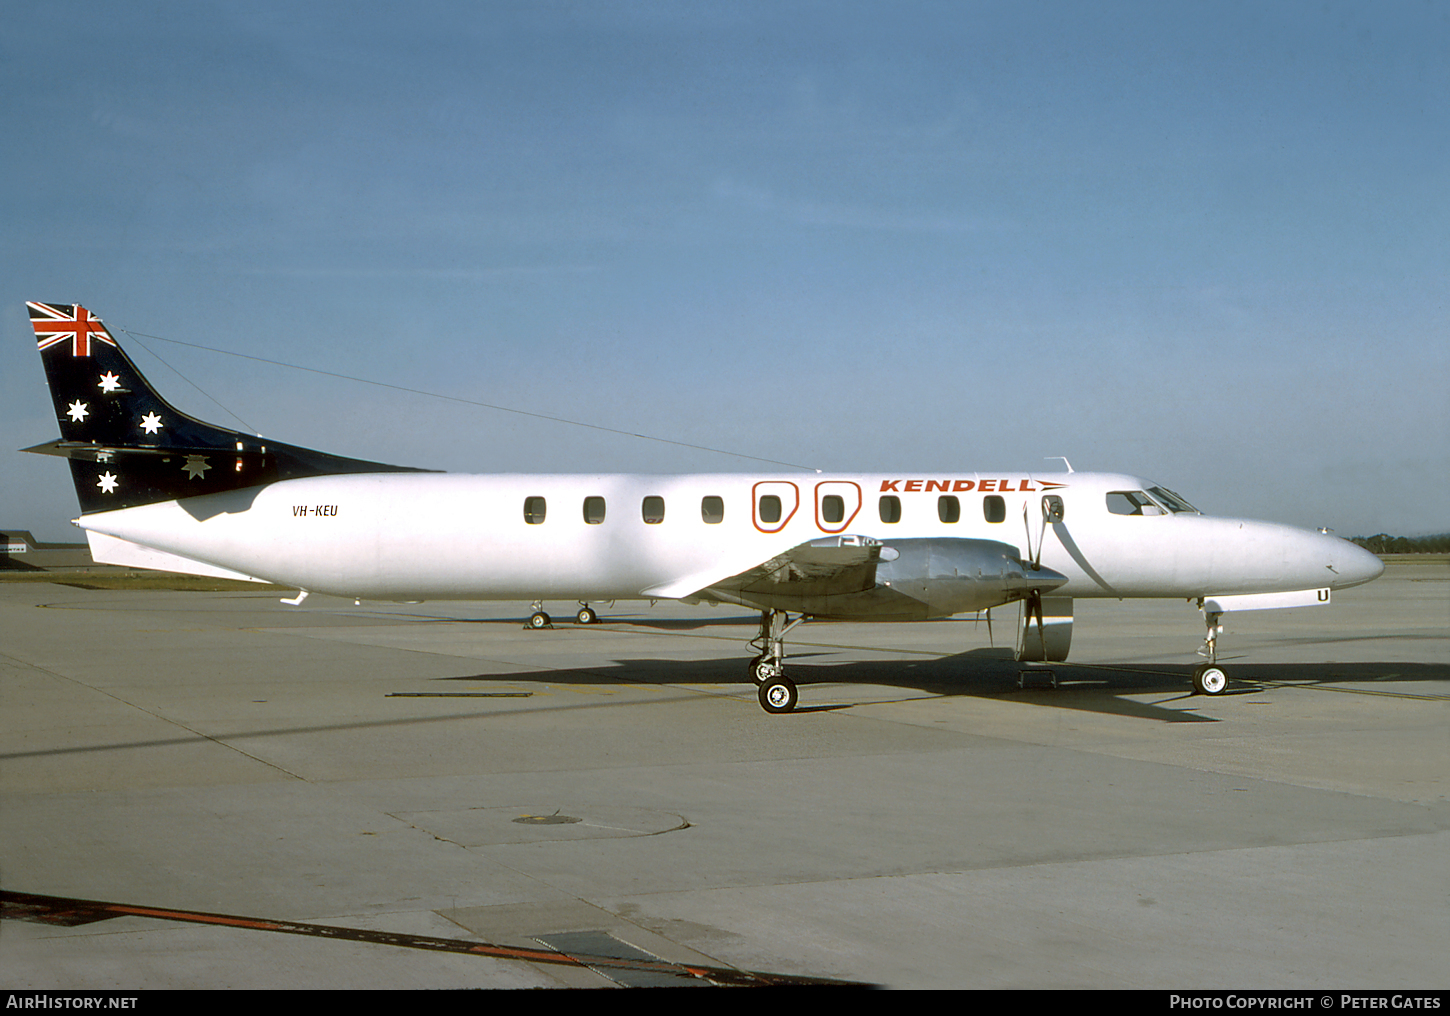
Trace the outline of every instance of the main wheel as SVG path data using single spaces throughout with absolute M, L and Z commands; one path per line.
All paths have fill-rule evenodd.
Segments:
M 795 684 L 782 674 L 765 679 L 759 686 L 758 696 L 761 705 L 768 713 L 783 713 L 792 711 L 797 704 L 798 694 Z
M 597 619 L 596 613 L 589 607 L 585 606 L 580 609 L 576 615 L 576 621 L 578 624 L 585 625 L 596 623 Z
M 1193 671 L 1193 685 L 1196 693 L 1210 695 L 1217 695 L 1223 693 L 1227 687 L 1228 681 L 1227 675 L 1223 669 L 1214 664 L 1202 664 Z
M 778 662 L 772 661 L 762 654 L 751 660 L 748 666 L 748 671 L 753 682 L 759 685 L 769 678 L 783 676 L 782 668 Z
M 548 627 L 551 623 L 551 619 L 549 615 L 542 611 L 537 611 L 528 619 L 528 626 L 534 629 L 542 629 Z

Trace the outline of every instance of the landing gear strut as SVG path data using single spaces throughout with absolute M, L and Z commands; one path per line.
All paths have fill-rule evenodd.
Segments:
M 1203 609 L 1203 602 L 1199 600 L 1207 630 L 1203 646 L 1198 650 L 1198 654 L 1207 657 L 1208 662 L 1198 666 L 1193 670 L 1192 679 L 1195 694 L 1217 695 L 1223 693 L 1229 684 L 1225 671 L 1216 664 L 1216 640 L 1223 630 L 1221 622 L 1222 612 Z
M 762 708 L 771 713 L 791 712 L 797 704 L 798 696 L 795 684 L 784 674 L 784 634 L 807 619 L 807 615 L 802 615 L 789 622 L 787 612 L 780 610 L 766 610 L 761 613 L 760 632 L 749 645 L 760 652 L 749 663 L 748 668 L 751 678 L 759 687 L 758 696 Z

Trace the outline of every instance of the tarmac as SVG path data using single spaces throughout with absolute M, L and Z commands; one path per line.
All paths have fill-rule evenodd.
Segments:
M 602 623 L 525 630 L 526 603 L 370 604 L 315 596 L 291 608 L 275 592 L 94 589 L 81 577 L 0 584 L 0 986 L 10 989 L 577 987 L 851 982 L 899 988 L 1443 989 L 1450 985 L 1447 771 L 1450 757 L 1450 564 L 1443 556 L 1392 562 L 1384 577 L 1319 607 L 1228 615 L 1219 655 L 1233 683 L 1220 697 L 1189 694 L 1203 622 L 1183 601 L 1077 601 L 1071 663 L 1029 668 L 1011 662 L 1013 611 L 924 624 L 804 623 L 789 644 L 801 706 L 786 716 L 763 713 L 744 669 L 758 618 L 733 607 L 597 603 Z M 548 603 L 555 617 L 572 618 L 575 604 Z

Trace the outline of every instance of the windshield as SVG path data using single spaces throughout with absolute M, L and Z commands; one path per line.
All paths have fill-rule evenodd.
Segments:
M 1143 491 L 1114 491 L 1106 494 L 1106 502 L 1109 513 L 1118 515 L 1141 516 L 1155 516 L 1164 514 L 1164 510 Z
M 1202 514 L 1178 494 L 1160 486 L 1149 487 L 1148 493 L 1171 512 L 1178 513 L 1183 512 Z

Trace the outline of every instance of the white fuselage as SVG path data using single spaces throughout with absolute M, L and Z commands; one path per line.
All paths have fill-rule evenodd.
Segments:
M 376 599 L 580 599 L 684 598 L 807 542 L 843 535 L 873 538 L 889 546 L 893 539 L 955 538 L 1004 542 L 1069 579 L 1052 595 L 1074 597 L 1184 597 L 1257 593 L 1354 585 L 1380 574 L 1378 558 L 1334 536 L 1277 525 L 1146 506 L 1143 513 L 1123 514 L 1120 493 L 1151 489 L 1140 479 L 1118 474 L 753 475 L 471 475 L 420 473 L 370 473 L 289 480 L 255 488 L 88 515 L 77 521 L 83 528 L 184 559 L 310 591 Z M 1044 522 L 1042 498 L 1060 497 L 1062 520 Z M 892 522 L 893 508 L 880 500 L 895 497 L 900 520 Z M 949 507 L 942 498 L 957 499 L 956 522 Z

